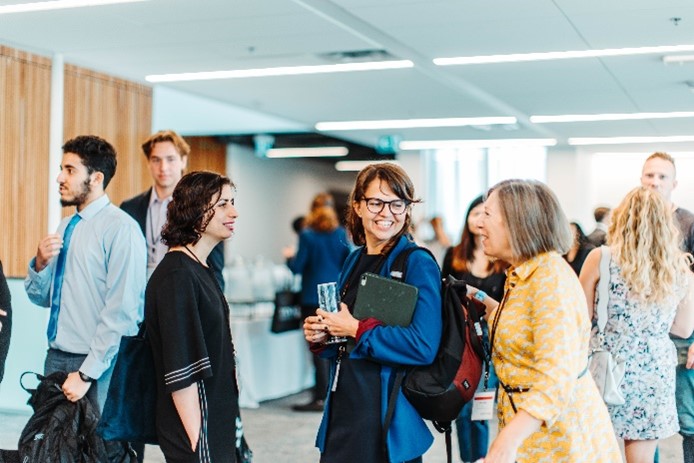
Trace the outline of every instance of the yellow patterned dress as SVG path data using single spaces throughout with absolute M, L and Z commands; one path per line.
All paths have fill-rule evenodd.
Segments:
M 522 409 L 543 423 L 540 429 L 525 440 L 518 452 L 517 463 L 546 463 L 593 462 L 616 463 L 622 461 L 607 409 L 589 372 L 584 372 L 587 366 L 590 325 L 584 293 L 574 272 L 559 254 L 550 252 L 535 257 L 508 271 L 505 301 L 490 315 L 489 326 L 497 328 L 493 338 L 493 365 L 501 382 L 511 389 L 530 389 L 524 392 L 513 392 L 512 396 L 517 409 Z M 515 416 L 508 394 L 500 387 L 498 406 L 500 429 Z

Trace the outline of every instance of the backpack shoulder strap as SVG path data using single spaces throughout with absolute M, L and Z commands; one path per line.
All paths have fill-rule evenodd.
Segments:
M 610 279 L 609 265 L 611 258 L 611 252 L 608 246 L 603 245 L 600 247 L 601 255 L 599 269 L 600 276 L 597 287 L 598 293 L 598 300 L 596 309 L 597 315 L 597 324 L 599 332 L 603 332 L 607 323 L 607 308 L 609 283 Z
M 405 374 L 404 370 L 400 369 L 396 373 L 391 391 L 389 395 L 387 408 L 382 429 L 382 451 L 388 462 L 389 460 L 389 451 L 387 441 L 388 431 L 392 420 L 398 393 L 402 385 Z
M 394 260 L 390 270 L 390 277 L 395 280 L 404 281 L 407 267 L 407 260 L 412 253 L 416 251 L 421 250 L 429 254 L 436 263 L 436 258 L 429 249 L 419 246 L 406 248 L 398 254 Z

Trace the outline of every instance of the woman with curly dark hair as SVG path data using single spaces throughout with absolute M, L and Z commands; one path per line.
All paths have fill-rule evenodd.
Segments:
M 173 193 L 173 198 L 167 209 L 167 222 L 162 231 L 162 239 L 171 248 L 149 279 L 145 299 L 145 321 L 154 359 L 158 390 L 157 411 L 157 429 L 160 446 L 168 462 L 182 463 L 215 462 L 235 462 L 235 444 L 239 413 L 234 354 L 226 301 L 213 273 L 205 262 L 210 252 L 219 242 L 232 236 L 238 215 L 234 205 L 234 185 L 228 178 L 211 172 L 191 172 L 180 180 Z

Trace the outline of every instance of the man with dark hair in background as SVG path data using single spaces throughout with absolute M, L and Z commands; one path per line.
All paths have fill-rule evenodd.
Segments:
M 57 233 L 48 235 L 39 242 L 36 256 L 30 262 L 24 288 L 33 304 L 51 308 L 47 332 L 49 346 L 44 369 L 46 375 L 58 371 L 69 372 L 62 389 L 68 400 L 76 402 L 85 395 L 100 412 L 105 402 L 113 366 L 122 336 L 136 334 L 138 322 L 143 318 L 146 258 L 143 238 L 134 220 L 110 202 L 105 190 L 116 171 L 116 152 L 108 142 L 96 136 L 79 136 L 66 142 L 63 147 L 63 156 L 58 177 L 60 200 L 63 207 L 76 206 L 76 212 L 61 221 Z
M 672 192 L 677 185 L 675 161 L 669 154 L 661 152 L 655 152 L 648 157 L 643 166 L 641 180 L 641 185 L 659 192 L 667 203 L 671 205 L 676 223 L 680 229 L 683 249 L 687 252 L 694 254 L 694 214 L 687 210 L 673 205 L 671 198 Z M 688 369 L 681 361 L 676 370 L 676 399 L 680 429 L 680 433 L 683 437 L 683 451 L 685 463 L 694 463 L 694 369 Z M 686 340 L 672 338 L 679 350 L 688 350 L 688 359 L 694 358 L 694 334 Z M 691 359 L 686 363 L 691 364 Z M 658 453 L 655 460 L 658 461 Z
M 594 217 L 596 224 L 596 228 L 587 237 L 588 241 L 595 246 L 598 247 L 605 244 L 608 225 L 611 209 L 606 207 L 597 207 L 594 211 Z
M 147 161 L 150 173 L 154 183 L 152 187 L 144 192 L 123 202 L 120 207 L 137 221 L 145 237 L 147 246 L 147 279 L 151 274 L 169 249 L 161 241 L 161 231 L 166 221 L 166 211 L 174 189 L 186 169 L 190 148 L 187 142 L 177 133 L 171 130 L 163 130 L 153 134 L 143 142 L 142 149 Z M 214 273 L 223 291 L 224 283 L 222 272 L 224 265 L 224 248 L 222 242 L 213 249 L 208 258 L 207 262 Z

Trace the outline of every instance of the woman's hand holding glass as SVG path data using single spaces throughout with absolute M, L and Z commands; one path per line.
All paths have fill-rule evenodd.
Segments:
M 338 312 L 332 313 L 318 308 L 315 316 L 311 316 L 306 318 L 303 326 L 305 338 L 308 342 L 315 343 L 322 343 L 326 341 L 328 336 L 343 337 L 351 337 L 355 339 L 359 324 L 359 321 L 353 317 L 345 303 L 340 303 Z
M 359 325 L 359 320 L 353 317 L 346 304 L 340 303 L 338 312 L 328 312 L 321 309 L 316 310 L 317 315 L 322 318 L 324 324 L 327 328 L 328 333 L 332 336 L 339 337 L 349 337 L 356 338 Z
M 310 343 L 324 343 L 329 335 L 327 331 L 327 328 L 322 318 L 317 315 L 307 317 L 304 321 L 303 327 L 305 339 Z

